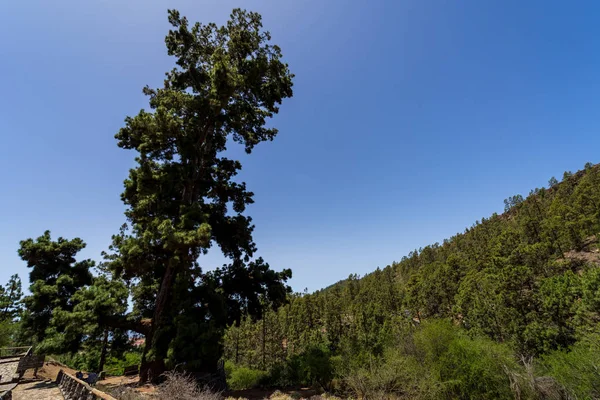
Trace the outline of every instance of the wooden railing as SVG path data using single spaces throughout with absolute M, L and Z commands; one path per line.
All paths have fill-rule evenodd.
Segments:
M 16 357 L 25 355 L 31 353 L 32 348 L 31 346 L 27 346 L 25 347 L 8 347 L 0 348 L 0 358 Z
M 19 377 L 22 377 L 26 370 L 31 369 L 35 369 L 34 375 L 37 376 L 37 369 L 43 367 L 45 359 L 45 355 L 41 354 L 33 354 L 32 347 L 25 355 L 20 358 L 19 363 L 17 369 L 18 374 L 19 372 Z
M 92 400 L 116 400 L 115 398 L 90 386 L 85 382 L 71 375 L 66 373 L 61 369 L 58 374 L 56 381 L 64 398 L 68 400 L 77 400 L 81 399 Z

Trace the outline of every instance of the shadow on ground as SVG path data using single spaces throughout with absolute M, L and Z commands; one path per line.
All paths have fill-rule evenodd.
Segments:
M 22 390 L 26 391 L 31 390 L 36 390 L 47 389 L 56 387 L 56 384 L 50 381 L 40 381 L 33 385 L 27 387 Z

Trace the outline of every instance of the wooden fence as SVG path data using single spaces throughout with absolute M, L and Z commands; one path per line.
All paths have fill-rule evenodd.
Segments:
M 58 374 L 56 381 L 60 389 L 63 396 L 66 400 L 78 400 L 82 399 L 91 400 L 116 400 L 115 398 L 90 386 L 85 382 L 73 376 L 66 373 L 61 369 Z
M 5 358 L 18 357 L 23 356 L 31 352 L 32 347 L 31 346 L 28 346 L 24 347 L 8 347 L 0 348 L 0 358 Z

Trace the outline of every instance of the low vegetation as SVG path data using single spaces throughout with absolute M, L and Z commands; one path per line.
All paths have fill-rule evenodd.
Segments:
M 100 355 L 96 349 L 83 349 L 74 354 L 67 354 L 53 355 L 52 358 L 61 363 L 67 365 L 72 369 L 84 371 L 94 371 L 96 372 L 105 371 L 108 376 L 119 376 L 123 375 L 125 367 L 139 365 L 141 360 L 141 352 L 132 350 L 123 351 L 116 356 L 112 356 L 107 359 L 102 370 L 99 369 L 99 361 Z
M 225 369 L 228 387 L 233 390 L 241 390 L 254 388 L 262 385 L 268 375 L 267 372 L 242 366 L 235 366 L 230 362 L 225 363 Z

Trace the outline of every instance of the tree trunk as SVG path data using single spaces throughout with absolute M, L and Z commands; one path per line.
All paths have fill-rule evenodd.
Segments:
M 235 351 L 235 365 L 239 365 L 239 334 L 241 327 L 237 327 L 235 330 L 236 334 Z
M 168 306 L 173 285 L 175 281 L 176 273 L 175 269 L 172 265 L 168 265 L 163 278 L 157 298 L 151 327 L 145 339 L 145 346 L 139 372 L 141 384 L 150 381 L 157 381 L 166 370 L 164 360 L 167 354 L 168 344 L 164 341 L 169 337 L 161 330 L 169 324 L 167 320 L 169 312 Z M 152 360 L 147 359 L 148 354 L 152 349 Z
M 265 323 L 266 314 L 263 310 L 262 323 L 262 370 L 266 370 L 266 356 L 265 352 L 266 332 L 266 321 Z
M 101 316 L 100 320 L 100 324 L 108 327 L 111 329 L 122 329 L 132 331 L 144 335 L 145 337 L 149 335 L 151 324 L 144 320 L 138 321 L 131 321 L 127 319 L 127 316 L 121 315 L 114 316 Z
M 106 360 L 107 351 L 109 334 L 109 330 L 107 327 L 104 332 L 104 333 L 101 352 L 99 365 L 98 370 L 99 373 L 103 371 Z

